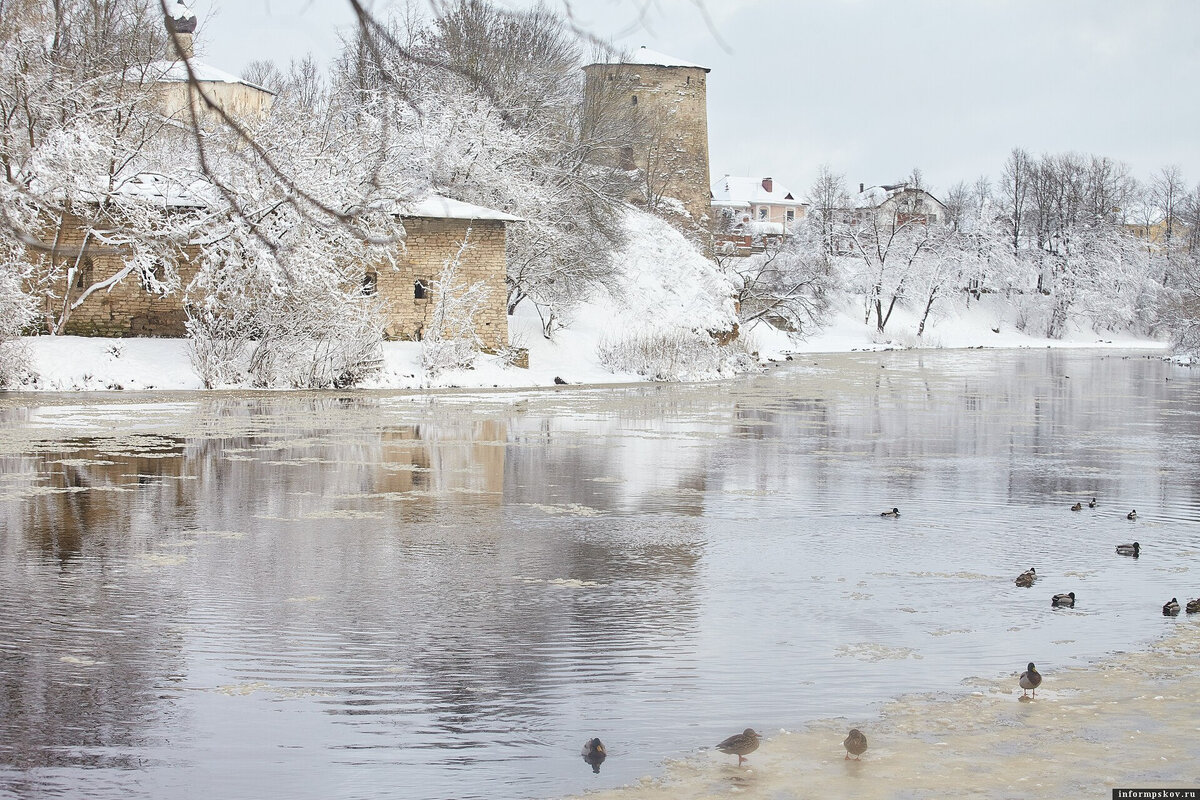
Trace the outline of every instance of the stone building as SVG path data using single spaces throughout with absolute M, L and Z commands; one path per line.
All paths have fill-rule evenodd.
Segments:
M 509 345 L 506 300 L 506 224 L 519 218 L 494 210 L 430 194 L 418 201 L 394 208 L 406 228 L 406 240 L 393 266 L 363 266 L 363 292 L 380 296 L 385 308 L 385 337 L 398 340 L 419 340 L 428 328 L 438 297 L 434 286 L 445 264 L 460 254 L 458 279 L 468 284 L 483 283 L 488 289 L 488 302 L 476 317 L 477 331 L 486 349 L 494 351 Z M 197 272 L 198 248 L 186 246 L 179 261 L 179 289 L 163 296 L 150 291 L 130 277 L 87 297 L 71 315 L 62 333 L 71 335 L 119 337 L 136 336 L 185 337 L 185 304 L 192 298 L 187 289 Z M 57 251 L 80 264 L 70 287 L 61 284 L 46 295 L 78 297 L 90 287 L 111 277 L 125 268 L 125 254 L 118 249 L 86 247 L 82 226 L 69 220 L 58 234 Z M 136 189 L 144 194 L 160 191 L 163 204 L 173 213 L 187 213 L 204 207 L 198 194 L 151 181 L 153 176 L 139 176 Z
M 430 194 L 390 210 L 402 220 L 407 234 L 393 265 L 361 265 L 363 292 L 380 296 L 386 313 L 385 337 L 392 339 L 420 340 L 428 328 L 438 299 L 435 284 L 446 262 L 459 256 L 459 280 L 468 284 L 484 283 L 488 290 L 487 305 L 474 319 L 485 348 L 494 351 L 508 346 L 506 267 L 506 225 L 519 219 L 502 212 Z M 182 59 L 187 58 L 194 81 L 228 115 L 247 120 L 269 114 L 273 93 L 194 59 L 190 42 L 196 26 L 195 15 L 181 3 L 171 6 L 167 26 L 179 46 L 177 60 L 153 62 L 148 70 L 131 79 L 152 83 L 161 114 L 179 120 L 182 132 L 191 122 L 190 104 L 197 110 L 200 125 L 221 124 L 220 116 L 204 109 Z M 198 247 L 183 246 L 178 263 L 178 286 L 166 295 L 150 291 L 135 278 L 127 277 L 90 293 L 70 315 L 61 333 L 73 335 L 119 337 L 136 336 L 185 337 L 186 302 L 197 300 L 188 290 L 198 271 Z M 71 303 L 122 271 L 128 254 L 119 248 L 98 246 L 87 236 L 81 219 L 68 216 L 53 234 L 53 256 L 66 266 L 76 266 L 68 286 L 65 277 L 42 293 L 45 320 L 53 319 L 63 303 Z M 140 174 L 125 182 L 117 192 L 146 198 L 172 214 L 194 213 L 206 208 L 212 187 L 201 180 L 185 188 L 160 175 Z
M 630 146 L 627 158 L 646 177 L 642 197 L 653 204 L 660 198 L 673 198 L 679 201 L 697 226 L 705 225 L 709 216 L 710 184 L 706 88 L 708 68 L 641 47 L 630 55 L 614 55 L 603 61 L 585 66 L 585 90 L 589 98 L 615 95 L 619 101 L 635 108 L 640 122 L 640 140 Z
M 506 224 L 520 219 L 503 212 L 431 194 L 418 201 L 396 207 L 406 231 L 405 244 L 396 265 L 367 270 L 364 279 L 364 291 L 377 291 L 387 306 L 386 336 L 392 339 L 419 340 L 428 328 L 437 299 L 434 284 L 446 263 L 460 254 L 458 280 L 467 284 L 483 283 L 488 289 L 488 303 L 476 317 L 477 332 L 487 349 L 494 351 L 508 346 L 506 267 Z
M 165 116 L 188 125 L 192 118 L 191 107 L 202 126 L 220 123 L 219 116 L 209 109 L 199 92 L 228 116 L 242 120 L 255 120 L 269 113 L 274 97 L 274 92 L 195 59 L 192 40 L 198 23 L 195 14 L 180 1 L 167 8 L 166 27 L 175 46 L 176 59 L 151 62 L 141 79 L 153 84 L 160 110 Z

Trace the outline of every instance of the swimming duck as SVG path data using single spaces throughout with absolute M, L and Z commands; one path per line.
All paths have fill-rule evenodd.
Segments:
M 733 735 L 724 740 L 716 746 L 721 752 L 738 756 L 738 767 L 745 761 L 744 756 L 754 751 L 758 748 L 761 736 L 752 729 L 747 727 L 742 733 Z
M 1029 662 L 1027 666 L 1027 670 L 1020 675 L 1019 680 L 1019 684 L 1024 691 L 1022 696 L 1027 696 L 1029 690 L 1033 690 L 1033 696 L 1036 697 L 1036 688 L 1042 683 L 1042 676 L 1037 670 L 1033 662 Z
M 847 753 L 844 760 L 849 760 L 851 755 L 855 756 L 855 760 L 860 760 L 860 756 L 867 750 L 868 746 L 866 737 L 859 729 L 855 728 L 850 730 L 848 735 L 843 743 Z
M 1187 601 L 1186 605 L 1186 609 L 1187 613 L 1196 613 L 1200 612 L 1200 598 Z
M 1073 591 L 1065 594 L 1057 594 L 1052 597 L 1052 607 L 1060 607 L 1073 608 L 1075 604 L 1075 594 Z
M 1127 515 L 1127 520 L 1136 520 L 1138 515 L 1135 509 L 1130 511 Z
M 1083 506 L 1079 501 L 1072 506 L 1070 510 L 1073 511 L 1081 511 Z
M 606 751 L 604 746 L 599 738 L 593 738 L 585 743 L 581 754 L 584 761 L 592 767 L 592 771 L 598 774 L 600 770 L 600 766 L 606 758 Z
M 1089 503 L 1088 506 L 1090 508 L 1095 508 L 1097 504 L 1097 500 L 1094 496 Z
M 1131 556 L 1137 558 L 1140 554 L 1140 544 L 1136 541 L 1131 544 L 1121 544 L 1116 546 L 1116 552 L 1121 555 Z
M 889 511 L 882 512 L 880 516 L 885 517 L 899 517 L 900 515 L 898 508 L 894 507 Z
M 1163 616 L 1176 616 L 1180 611 L 1180 606 L 1176 598 L 1173 597 L 1170 601 L 1163 606 Z
M 1020 587 L 1030 587 L 1037 578 L 1035 568 L 1031 567 L 1030 569 L 1018 575 L 1015 580 L 1015 584 Z

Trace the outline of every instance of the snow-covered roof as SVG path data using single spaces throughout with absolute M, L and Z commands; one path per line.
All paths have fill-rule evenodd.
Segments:
M 794 196 L 786 186 L 771 178 L 743 177 L 725 175 L 711 186 L 712 205 L 716 207 L 745 207 L 749 204 L 769 204 L 787 206 L 800 206 L 808 204 L 803 200 Z M 770 191 L 765 187 L 770 184 Z
M 182 0 L 177 0 L 174 4 L 168 7 L 167 12 L 170 17 L 175 20 L 184 20 L 196 18 L 194 12 L 186 6 Z
M 189 63 L 197 81 L 218 83 L 241 84 L 274 95 L 275 93 L 266 88 L 249 82 L 237 76 L 191 58 Z M 152 62 L 146 72 L 145 79 L 154 82 L 185 82 L 189 79 L 187 69 L 182 61 L 161 60 Z
M 213 189 L 211 184 L 203 180 L 196 180 L 186 185 L 158 173 L 140 173 L 116 186 L 115 193 L 125 197 L 137 197 L 154 201 L 168 208 L 202 208 L 208 205 Z
M 900 184 L 872 186 L 857 194 L 850 196 L 850 208 L 877 208 L 891 198 L 908 190 L 922 193 L 936 203 L 942 205 L 940 201 L 925 190 L 912 187 L 905 183 Z
M 753 220 L 745 224 L 744 230 L 756 235 L 783 235 L 785 231 L 784 223 Z
M 157 173 L 146 172 L 118 180 L 109 192 L 109 176 L 96 175 L 91 178 L 79 177 L 78 189 L 81 197 L 95 203 L 107 196 L 150 201 L 157 206 L 172 209 L 203 208 L 209 206 L 216 190 L 209 182 L 199 179 L 186 183 Z
M 610 64 L 644 65 L 673 67 L 696 68 L 711 72 L 710 68 L 690 62 L 642 46 L 631 53 L 623 53 L 613 52 L 597 63 Z
M 509 222 L 523 221 L 519 217 L 497 210 L 445 197 L 431 192 L 418 200 L 393 205 L 391 211 L 401 216 L 440 219 L 495 220 Z

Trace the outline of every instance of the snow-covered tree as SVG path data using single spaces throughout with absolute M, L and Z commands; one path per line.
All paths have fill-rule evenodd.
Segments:
M 717 259 L 723 269 L 736 277 L 735 299 L 738 305 L 738 323 L 747 332 L 763 322 L 804 336 L 819 328 L 825 318 L 834 284 L 830 261 L 823 249 L 820 226 L 804 220 L 795 224 L 790 235 L 783 237 L 771 237 L 763 242 L 761 251 L 744 258 L 730 254 L 718 254 Z
M 0 4 L 0 151 L 0 162 L 7 191 L 3 223 L 12 237 L 25 245 L 34 263 L 25 283 L 38 298 L 43 329 L 62 333 L 73 312 L 90 295 L 124 281 L 137 281 L 149 292 L 164 293 L 177 288 L 175 265 L 193 224 L 189 218 L 170 213 L 160 196 L 147 191 L 146 174 L 165 184 L 184 187 L 190 180 L 179 176 L 173 150 L 163 146 L 162 134 L 167 124 L 156 112 L 152 83 L 153 63 L 166 53 L 165 33 L 158 0 L 61 0 L 55 3 L 35 2 Z M 92 283 L 83 269 L 90 257 L 104 255 L 121 262 L 116 272 Z

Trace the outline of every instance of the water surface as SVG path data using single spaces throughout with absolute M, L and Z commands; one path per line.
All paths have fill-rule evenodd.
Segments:
M 1143 645 L 1187 619 L 1162 618 L 1161 603 L 1200 594 L 1192 569 L 1200 549 L 1200 382 L 1195 373 L 1134 352 L 970 351 L 809 356 L 761 376 L 721 384 L 462 394 L 0 396 L 0 792 L 40 797 L 528 798 L 619 786 L 750 725 L 770 732 L 829 717 L 866 718 L 883 700 L 917 690 L 959 690 L 966 677 L 1007 675 L 1031 660 L 1050 671 Z M 578 757 L 584 739 L 596 735 L 611 755 L 596 775 Z M 1080 597 L 1075 610 L 1051 610 L 1050 595 L 1070 590 Z M 1011 578 L 1032 565 L 1043 578 L 1031 589 L 1017 589 Z M 1140 559 L 1116 557 L 1113 545 L 1138 539 Z

